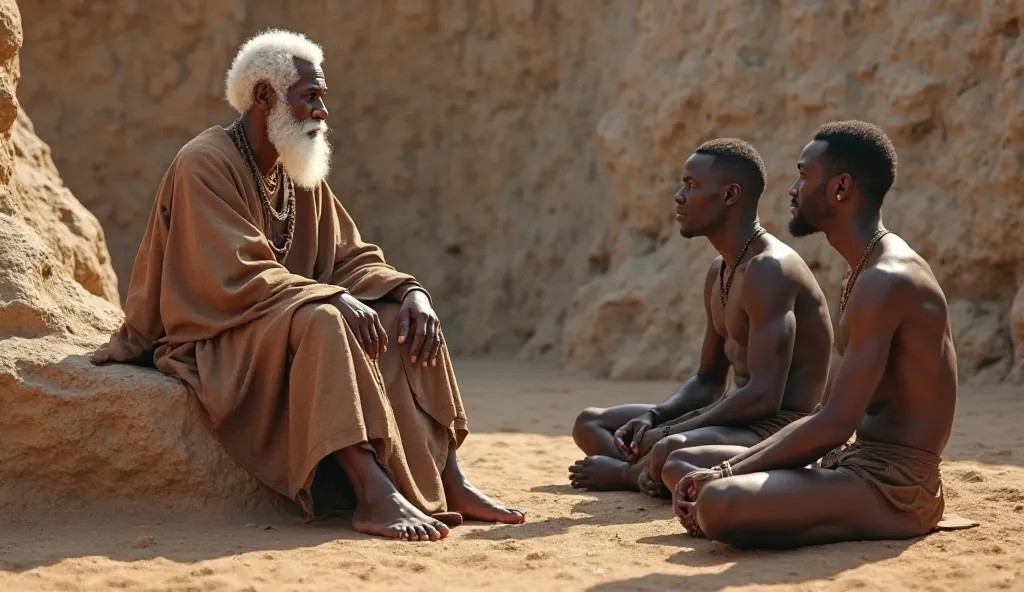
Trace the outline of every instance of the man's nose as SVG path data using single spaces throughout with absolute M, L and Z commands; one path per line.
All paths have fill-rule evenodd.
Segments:
M 675 202 L 679 205 L 684 205 L 685 203 L 685 198 L 683 194 L 682 193 L 682 188 L 675 193 L 675 198 L 674 196 Z
M 315 119 L 322 121 L 326 121 L 328 119 L 329 113 L 321 98 L 313 108 L 311 116 Z

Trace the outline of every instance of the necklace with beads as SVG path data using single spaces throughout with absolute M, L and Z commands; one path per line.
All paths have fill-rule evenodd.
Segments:
M 764 228 L 757 224 L 755 229 L 743 246 L 730 268 L 727 280 L 723 283 L 723 279 L 726 265 L 724 259 L 720 268 L 719 278 L 720 290 L 720 296 L 723 308 L 726 306 L 727 301 L 736 268 L 747 250 L 754 240 L 766 232 Z
M 294 182 L 286 173 L 279 162 L 269 175 L 263 175 L 259 168 L 240 119 L 236 120 L 229 128 L 232 140 L 241 153 L 259 194 L 264 222 L 263 232 L 277 260 L 282 261 L 289 251 L 294 237 L 296 210 Z M 284 197 L 281 211 L 274 208 L 272 197 L 282 183 L 284 188 Z M 285 222 L 285 228 L 280 245 L 274 240 L 273 221 Z
M 881 238 L 891 232 L 881 227 L 872 237 L 865 248 L 857 264 L 851 271 L 847 273 L 846 282 L 840 295 L 839 312 L 840 317 L 843 315 L 854 284 L 866 261 L 873 248 Z

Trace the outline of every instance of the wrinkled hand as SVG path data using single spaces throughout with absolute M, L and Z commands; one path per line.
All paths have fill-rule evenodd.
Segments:
M 650 413 L 644 413 L 626 423 L 615 432 L 614 439 L 616 447 L 628 462 L 632 463 L 643 456 L 640 452 L 640 446 L 646 433 L 654 427 L 654 421 Z
M 357 340 L 371 359 L 378 360 L 387 349 L 388 337 L 375 310 L 346 292 L 332 301 L 356 336 Z
M 427 367 L 428 363 L 432 366 L 437 366 L 437 359 L 443 340 L 439 320 L 431 305 L 430 301 L 426 294 L 419 290 L 413 290 L 408 293 L 403 300 L 399 316 L 399 327 L 398 344 L 407 343 L 411 327 L 415 327 L 413 338 L 409 348 L 410 352 L 410 360 L 414 365 L 418 360 L 423 367 Z
M 723 477 L 722 472 L 718 469 L 701 469 L 689 473 L 678 482 L 673 495 L 673 506 L 675 514 L 688 533 L 696 537 L 704 537 L 697 521 L 696 503 L 702 489 L 708 482 Z

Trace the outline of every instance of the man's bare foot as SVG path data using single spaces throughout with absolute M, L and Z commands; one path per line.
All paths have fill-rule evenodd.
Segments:
M 412 505 L 400 493 L 394 493 L 387 496 L 366 502 L 360 501 L 353 515 L 353 528 L 361 533 L 408 541 L 436 541 L 446 537 L 450 531 L 446 525 L 437 520 L 430 519 Z
M 630 465 L 623 461 L 607 456 L 587 456 L 569 468 L 571 485 L 575 488 L 596 491 L 601 491 L 629 489 L 629 480 L 627 475 Z
M 494 501 L 464 478 L 447 480 L 444 483 L 445 495 L 448 503 L 448 507 L 451 511 L 460 513 L 465 519 L 486 522 L 494 522 L 508 524 L 520 524 L 524 522 L 526 513 L 523 509 L 504 506 Z
M 648 471 L 645 469 L 640 473 L 637 484 L 641 492 L 651 497 L 662 499 L 671 499 L 671 493 L 664 484 L 663 482 L 652 479 Z

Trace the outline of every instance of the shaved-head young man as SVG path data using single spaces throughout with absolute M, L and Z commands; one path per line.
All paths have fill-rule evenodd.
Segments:
M 820 231 L 851 267 L 841 294 L 836 344 L 841 359 L 822 405 L 811 415 L 795 422 L 757 446 L 740 453 L 712 469 L 700 469 L 701 449 L 675 451 L 668 463 L 687 473 L 675 489 L 675 511 L 689 533 L 744 547 L 791 547 L 853 540 L 904 539 L 923 535 L 935 529 L 943 516 L 944 500 L 939 468 L 940 457 L 951 432 L 957 396 L 957 363 L 946 298 L 928 264 L 903 240 L 883 227 L 880 208 L 896 177 L 897 156 L 888 136 L 875 125 L 859 121 L 841 121 L 824 124 L 803 151 L 797 164 L 799 176 L 791 188 L 791 233 L 799 238 Z
M 583 411 L 572 431 L 576 442 L 588 456 L 569 469 L 572 486 L 585 489 L 639 488 L 652 496 L 667 496 L 681 474 L 661 471 L 663 463 L 674 449 L 702 446 L 709 467 L 761 441 L 812 410 L 822 396 L 828 373 L 832 333 L 825 297 L 808 266 L 795 251 L 765 231 L 758 221 L 758 204 L 766 183 L 762 158 L 752 146 L 742 140 L 725 138 L 704 143 L 686 160 L 681 188 L 676 195 L 676 218 L 683 238 L 706 237 L 720 254 L 709 267 L 703 283 L 706 328 L 697 372 L 660 405 L 635 404 Z M 733 371 L 735 389 L 723 396 L 730 367 Z
M 124 325 L 93 356 L 93 363 L 146 363 L 186 383 L 206 422 L 229 453 L 264 484 L 296 502 L 309 520 L 354 507 L 353 526 L 359 532 L 406 540 L 439 540 L 464 518 L 519 524 L 525 513 L 496 503 L 473 486 L 461 470 L 456 451 L 468 434 L 466 415 L 431 298 L 414 277 L 389 266 L 378 247 L 362 240 L 355 224 L 326 182 L 330 162 L 323 53 L 319 46 L 297 33 L 271 29 L 245 42 L 226 74 L 226 96 L 239 117 L 227 127 L 212 126 L 179 150 L 158 190 L 129 285 Z

